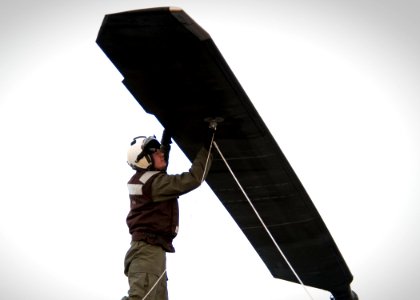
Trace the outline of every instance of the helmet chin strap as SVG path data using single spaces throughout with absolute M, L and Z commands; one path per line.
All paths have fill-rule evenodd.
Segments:
M 146 156 L 147 155 L 143 152 L 145 151 L 141 151 L 137 157 L 135 161 L 135 163 L 138 163 L 142 158 Z
M 145 157 L 148 163 L 149 163 L 148 168 L 150 168 L 150 166 L 153 166 L 153 160 L 150 155 L 145 155 Z
M 153 165 L 153 160 L 149 154 L 145 153 L 145 151 L 142 151 L 137 157 L 135 163 L 138 163 L 141 159 L 145 158 L 148 164 L 147 168 L 151 168 L 149 167 Z

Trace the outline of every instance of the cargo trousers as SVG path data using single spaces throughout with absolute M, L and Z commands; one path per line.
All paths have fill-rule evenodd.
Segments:
M 152 290 L 151 289 L 159 278 L 166 270 L 166 252 L 159 246 L 149 244 L 143 241 L 132 241 L 129 249 L 125 257 L 124 264 L 124 274 L 128 277 L 129 287 L 128 295 L 130 296 L 124 299 L 135 300 L 142 300 L 147 295 L 146 300 L 168 300 L 167 281 L 166 272 L 163 276 Z

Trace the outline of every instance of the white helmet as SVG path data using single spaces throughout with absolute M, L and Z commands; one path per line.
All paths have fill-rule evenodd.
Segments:
M 127 153 L 127 162 L 134 170 L 139 168 L 144 169 L 148 169 L 153 163 L 151 154 L 161 147 L 160 143 L 155 136 L 151 136 L 147 137 L 143 136 L 138 136 L 140 137 L 135 137 L 131 143 Z

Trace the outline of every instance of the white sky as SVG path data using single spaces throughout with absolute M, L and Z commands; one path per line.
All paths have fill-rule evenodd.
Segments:
M 362 299 L 394 300 L 416 296 L 420 265 L 419 253 L 420 139 L 420 6 L 417 1 L 400 0 L 390 1 L 277 1 L 273 0 L 243 1 L 43 1 L 3 0 L 0 5 L 0 293 L 1 299 L 119 300 L 129 289 L 123 271 L 123 259 L 130 240 L 125 222 L 128 206 L 126 183 L 131 173 L 125 162 L 126 150 L 132 136 L 155 134 L 160 137 L 162 128 L 154 118 L 146 114 L 121 83 L 121 76 L 95 42 L 104 14 L 156 6 L 180 6 L 210 34 L 269 128 L 316 205 L 340 249 L 355 278 L 352 286 Z M 241 232 L 207 185 L 181 198 L 181 228 L 175 244 L 178 253 L 168 255 L 170 300 L 201 299 L 308 299 L 300 285 L 274 279 Z M 189 163 L 175 146 L 170 165 L 170 172 L 180 172 L 189 168 Z M 310 288 L 314 300 L 328 299 L 330 293 Z

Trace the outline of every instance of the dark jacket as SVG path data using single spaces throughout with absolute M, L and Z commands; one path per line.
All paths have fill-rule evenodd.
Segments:
M 211 157 L 208 163 L 206 170 L 204 170 L 208 154 L 207 150 L 203 148 L 198 153 L 189 171 L 175 175 L 169 175 L 163 171 L 159 171 L 137 170 L 128 183 L 130 202 L 130 211 L 127 217 L 127 223 L 132 239 L 136 241 L 143 240 L 151 244 L 162 246 L 167 252 L 174 252 L 172 241 L 177 234 L 179 222 L 178 203 L 178 197 L 198 187 L 201 183 L 202 178 L 206 176 L 211 163 Z

